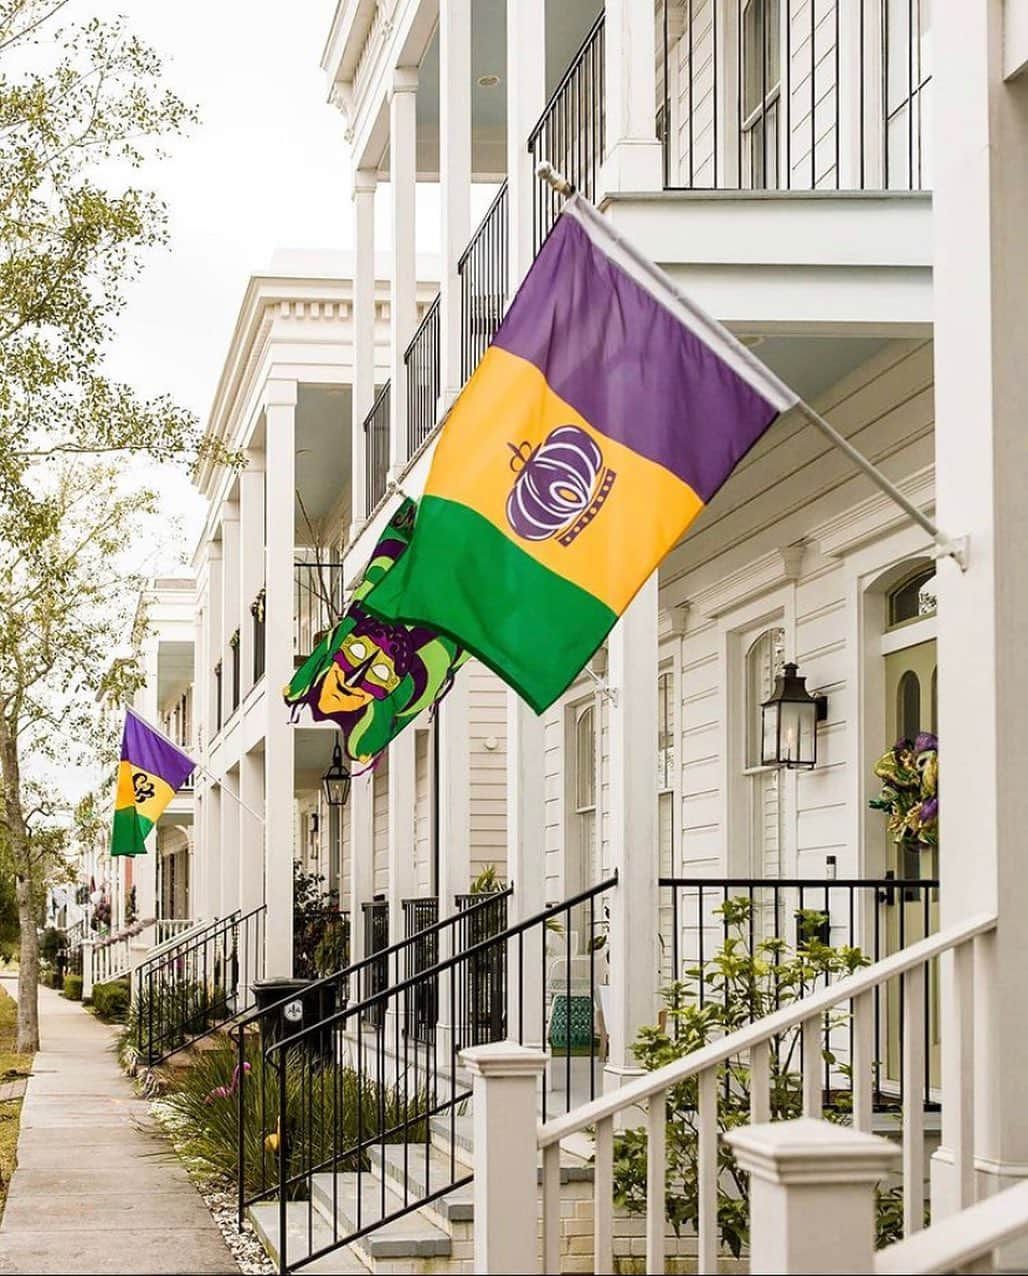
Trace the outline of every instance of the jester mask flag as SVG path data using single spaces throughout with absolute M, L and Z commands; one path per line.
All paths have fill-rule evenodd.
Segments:
M 329 719 L 339 724 L 345 751 L 352 761 L 369 762 L 407 725 L 449 691 L 455 672 L 469 657 L 456 642 L 424 626 L 384 622 L 366 612 L 361 601 L 377 583 L 389 577 L 407 550 L 416 512 L 415 503 L 408 499 L 399 507 L 382 536 L 344 615 L 297 671 L 284 693 L 286 703 L 292 706 L 295 718 L 306 704 L 316 722 Z
M 539 713 L 554 702 L 578 675 L 632 598 L 775 417 L 798 398 L 718 323 L 682 299 L 662 272 L 619 240 L 599 212 L 576 195 L 568 201 L 484 357 L 450 413 L 435 452 L 410 549 L 364 601 L 368 611 L 389 621 L 427 624 L 449 634 L 510 684 Z
M 111 856 L 133 856 L 145 853 L 145 838 L 176 792 L 195 769 L 196 763 L 130 709 L 126 713 L 120 764 L 118 770 L 111 847 Z

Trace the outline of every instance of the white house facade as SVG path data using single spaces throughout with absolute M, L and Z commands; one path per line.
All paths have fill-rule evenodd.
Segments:
M 1027 676 L 1017 637 L 1028 614 L 1025 538 L 1023 220 L 1028 142 L 1027 37 L 1013 0 L 963 5 L 887 0 L 339 0 L 322 57 L 328 95 L 347 117 L 356 240 L 353 259 L 253 278 L 244 301 L 208 428 L 247 462 L 198 474 L 210 513 L 197 554 L 196 739 L 206 774 L 197 784 L 191 916 L 263 913 L 263 975 L 294 975 L 294 863 L 322 877 L 333 910 L 349 915 L 344 969 L 319 970 L 331 1001 L 295 1010 L 293 1044 L 394 1088 L 405 1113 L 376 1144 L 290 1145 L 297 1158 L 246 1202 L 283 1271 L 358 1259 L 371 1270 L 597 1271 L 634 1258 L 662 1271 L 666 1254 L 716 1270 L 719 1067 L 742 1054 L 753 1074 L 752 1125 L 730 1141 L 751 1182 L 752 1270 L 825 1271 L 831 1235 L 845 1236 L 843 1270 L 950 1270 L 962 1263 L 952 1237 L 972 1238 L 975 1262 L 1028 1220 L 1009 1189 L 1028 1173 L 1028 1129 L 1018 1091 L 1027 878 L 1018 854 L 1028 745 L 1019 726 Z M 546 160 L 809 403 L 912 502 L 961 542 L 959 563 L 799 413 L 776 422 L 644 587 L 589 667 L 554 707 L 538 717 L 483 666 L 468 665 L 436 713 L 406 730 L 337 805 L 322 784 L 336 738 L 329 726 L 290 722 L 279 691 L 343 605 L 401 497 L 422 492 L 439 429 L 559 212 L 560 198 L 534 172 Z M 873 962 L 841 995 L 820 986 L 790 1019 L 744 1025 L 734 1047 L 644 1074 L 632 1045 L 661 1016 L 661 986 L 709 960 L 727 932 L 721 905 L 746 899 L 748 941 L 801 942 L 797 913 L 816 912 L 822 942 L 860 947 Z M 945 774 L 939 844 L 894 841 L 879 808 L 878 760 L 899 739 L 923 739 Z M 698 1213 L 679 1236 L 663 1221 L 663 1112 L 674 1085 L 696 1078 Z M 763 712 L 789 662 L 819 699 L 814 765 L 797 768 L 768 757 Z M 650 1126 L 647 1210 L 612 1209 L 612 1137 L 643 1111 Z M 804 1123 L 769 1125 L 769 1045 L 786 1030 L 799 1033 Z M 903 1185 L 904 1248 L 872 1255 L 870 1186 L 889 1172 Z M 414 254 L 417 183 L 440 189 L 438 263 L 428 272 Z M 853 1020 L 823 1065 L 821 1031 L 835 996 Z M 850 1130 L 816 1120 L 848 1091 Z M 779 1220 L 794 1205 L 827 1221 L 795 1232 Z M 494 868 L 502 914 L 471 890 Z M 389 202 L 390 244 L 375 243 L 376 202 Z M 311 1095 L 325 1081 L 309 1058 L 296 1066 Z M 994 1213 L 958 1214 L 995 1195 Z M 816 1202 L 803 1190 L 840 1183 Z

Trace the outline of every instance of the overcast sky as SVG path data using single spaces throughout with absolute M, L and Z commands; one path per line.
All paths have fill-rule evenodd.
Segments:
M 158 191 L 170 208 L 171 249 L 151 255 L 141 279 L 132 286 L 109 361 L 110 372 L 146 393 L 166 392 L 206 419 L 248 275 L 267 267 L 277 248 L 344 250 L 352 247 L 349 163 L 341 114 L 329 105 L 320 60 L 335 0 L 184 0 L 164 5 L 153 0 L 74 0 L 74 17 L 126 15 L 134 31 L 166 56 L 166 82 L 200 110 L 201 123 L 186 140 L 172 144 L 170 158 L 148 165 L 139 181 Z M 168 507 L 184 514 L 183 551 L 188 554 L 200 524 L 203 506 L 183 475 L 165 472 L 152 476 L 168 494 Z M 166 557 L 154 565 L 167 572 L 173 564 Z

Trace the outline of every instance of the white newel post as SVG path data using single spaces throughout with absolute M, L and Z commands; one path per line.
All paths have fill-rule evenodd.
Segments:
M 261 753 L 245 753 L 240 757 L 239 780 L 239 794 L 241 801 L 237 810 L 239 826 L 238 887 L 239 908 L 245 913 L 251 911 L 262 903 L 264 898 L 264 821 L 260 818 L 265 808 L 264 758 Z
M 295 540 L 295 415 L 298 388 L 295 381 L 269 380 L 265 391 L 266 447 L 269 481 L 267 490 L 266 599 L 266 660 L 267 684 L 275 694 L 290 681 L 293 671 L 293 591 Z M 294 818 L 294 730 L 285 711 L 268 713 L 265 760 L 267 821 L 265 841 L 266 969 L 267 976 L 289 976 L 292 972 Z
M 391 945 L 404 937 L 404 918 L 402 902 L 415 894 L 416 879 L 414 853 L 415 795 L 415 730 L 409 726 L 390 743 L 388 753 L 388 840 L 387 844 L 389 924 L 389 941 Z
M 418 72 L 414 67 L 401 67 L 394 70 L 390 101 L 390 178 L 392 205 L 392 273 L 390 315 L 391 330 L 390 459 L 389 476 L 397 479 L 407 460 L 407 391 L 404 353 L 417 325 L 416 211 L 416 103 Z
M 222 778 L 220 808 L 220 830 L 221 852 L 219 897 L 223 916 L 242 906 L 239 895 L 240 875 L 240 860 L 239 771 L 227 771 Z
M 973 1083 L 962 1063 L 952 975 L 944 976 L 942 1144 L 931 1166 L 933 1219 L 955 1211 L 970 1195 L 987 1196 L 1028 1176 L 1028 1112 L 1021 1061 L 1028 1057 L 1028 1020 L 1024 1013 L 1025 972 L 1028 968 L 1028 878 L 1023 839 L 1028 812 L 1028 738 L 1023 727 L 1028 678 L 1023 639 L 1028 625 L 1028 578 L 1024 557 L 1028 536 L 1028 449 L 1024 439 L 1028 402 L 1028 309 L 1025 304 L 1025 209 L 1028 205 L 1028 75 L 1003 81 L 1004 5 L 935 5 L 932 22 L 934 126 L 930 181 L 933 187 L 937 518 L 950 536 L 968 536 L 968 570 L 943 560 L 938 573 L 939 737 L 943 786 L 940 857 L 942 927 L 982 910 L 999 913 L 997 932 L 979 943 L 976 956 Z M 958 1183 L 950 1151 L 959 1141 L 948 1096 L 973 1085 L 977 1182 Z M 1024 1244 L 1000 1262 L 1011 1271 L 1025 1268 Z
M 820 1120 L 802 1119 L 737 1128 L 724 1136 L 744 1173 L 750 1174 L 750 1217 L 751 1251 L 749 1270 L 753 1276 L 833 1276 L 844 1273 L 856 1276 L 874 1272 L 876 1185 L 898 1162 L 902 1150 L 889 1140 Z
M 504 1041 L 465 1050 L 460 1057 L 473 1078 L 473 1130 L 475 1153 L 474 1204 L 474 1271 L 481 1276 L 531 1273 L 539 1270 L 537 1159 L 537 1090 L 547 1062 L 547 1053 Z
M 368 516 L 366 482 L 366 444 L 364 422 L 374 402 L 375 388 L 375 195 L 377 180 L 375 173 L 358 169 L 353 176 L 354 233 L 353 368 L 351 439 L 351 541 L 358 536 Z
M 509 269 L 508 297 L 513 295 L 533 261 L 533 189 L 536 181 L 526 141 L 546 103 L 545 52 L 539 37 L 545 30 L 545 0 L 509 0 L 507 11 L 507 61 Z M 522 920 L 541 911 L 546 901 L 544 722 L 512 689 L 507 692 L 507 762 L 508 875 L 516 888 L 508 909 L 512 921 Z M 525 1042 L 541 1045 L 544 1037 L 542 960 L 531 959 L 525 962 L 523 977 Z M 519 1024 L 517 979 L 508 980 L 509 1023 Z M 530 958 L 535 958 L 534 948 L 529 949 Z
M 654 572 L 614 628 L 609 639 L 609 685 L 617 701 L 608 706 L 610 787 L 608 812 L 611 860 L 620 880 L 610 896 L 610 926 L 608 944 L 610 977 L 608 1037 L 609 1054 L 605 1072 L 605 1088 L 615 1088 L 641 1071 L 630 1050 L 640 1027 L 656 1022 L 659 977 L 657 939 L 659 854 L 656 780 L 658 645 L 658 581 Z
M 438 914 L 441 920 L 455 913 L 454 895 L 467 892 L 470 884 L 471 858 L 470 829 L 470 781 L 469 680 L 466 671 L 457 675 L 452 688 L 437 710 L 436 728 L 439 733 L 439 773 L 436 779 L 439 797 L 438 852 Z M 439 980 L 438 1021 L 443 1034 L 453 1031 L 454 1019 L 450 977 L 444 977 Z M 441 960 L 455 952 L 458 928 L 450 928 L 443 938 L 439 953 Z
M 81 944 L 82 958 L 82 999 L 91 998 L 94 984 L 93 975 L 93 961 L 95 946 L 95 941 L 91 939 L 84 939 Z M 135 990 L 135 980 L 132 984 L 133 995 Z
M 601 175 L 601 192 L 660 190 L 663 184 L 663 158 L 661 145 L 656 135 L 657 90 L 656 73 L 657 57 L 656 26 L 652 6 L 640 5 L 637 0 L 607 0 L 605 21 L 606 153 Z
M 457 266 L 470 236 L 471 146 L 471 0 L 440 0 L 439 32 L 440 50 L 440 167 L 442 251 L 440 281 L 440 365 L 441 411 L 446 411 L 462 387 L 461 349 L 461 285 Z

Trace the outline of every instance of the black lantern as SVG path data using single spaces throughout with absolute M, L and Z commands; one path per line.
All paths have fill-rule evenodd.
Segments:
M 816 724 L 827 717 L 827 696 L 812 696 L 806 689 L 804 677 L 798 675 L 798 665 L 789 661 L 777 677 L 771 697 L 762 704 L 762 739 L 761 762 L 766 766 L 813 769 L 816 764 Z
M 351 785 L 351 778 L 349 770 L 344 763 L 340 745 L 337 739 L 334 747 L 331 765 L 322 778 L 322 789 L 326 803 L 331 807 L 343 807 L 347 803 Z

